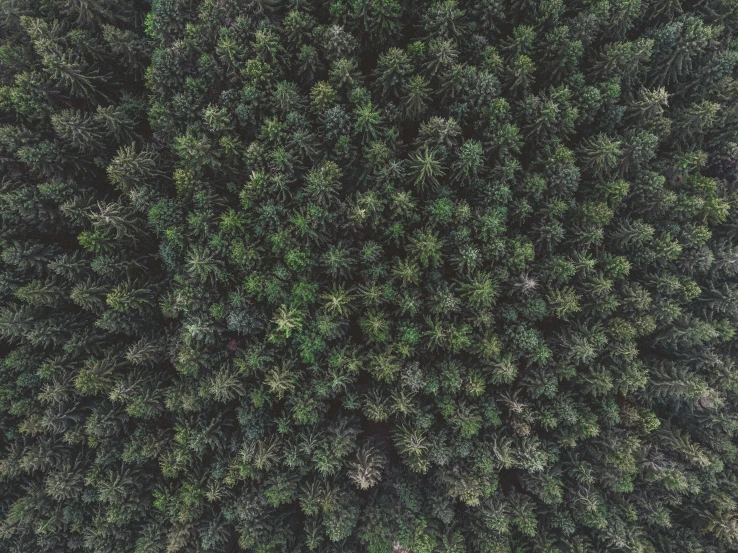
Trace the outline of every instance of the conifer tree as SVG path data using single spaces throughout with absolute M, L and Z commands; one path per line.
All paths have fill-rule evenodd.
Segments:
M 0 442 L 0 547 L 1 551 L 175 553 L 326 551 L 495 553 L 593 551 L 728 553 L 738 548 L 738 380 L 735 376 L 738 312 L 736 182 L 738 163 L 738 7 L 724 0 L 544 0 L 331 0 L 201 0 L 144 2 L 17 0 L 3 4 L 0 32 Z

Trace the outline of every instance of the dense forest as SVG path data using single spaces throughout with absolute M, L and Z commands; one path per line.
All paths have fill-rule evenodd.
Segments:
M 0 553 L 729 553 L 738 545 L 738 0 L 0 0 Z

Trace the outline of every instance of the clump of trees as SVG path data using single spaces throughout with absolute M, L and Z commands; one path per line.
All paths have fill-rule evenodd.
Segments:
M 148 3 L 99 0 L 6 0 L 0 11 L 0 447 L 0 551 L 120 553 L 344 551 L 438 553 L 590 552 L 723 553 L 738 548 L 738 197 L 738 3 L 727 0 L 333 0 L 158 0 Z

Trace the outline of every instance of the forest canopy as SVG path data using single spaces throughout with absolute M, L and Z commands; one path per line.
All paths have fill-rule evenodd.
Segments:
M 728 553 L 738 548 L 738 0 L 0 0 L 0 553 Z

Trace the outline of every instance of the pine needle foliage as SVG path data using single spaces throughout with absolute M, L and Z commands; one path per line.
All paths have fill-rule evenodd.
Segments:
M 727 553 L 738 549 L 738 195 L 738 3 L 725 0 L 153 0 L 6 0 L 0 6 L 0 551 L 11 553 L 260 553 L 327 552 L 503 553 L 636 552 Z

